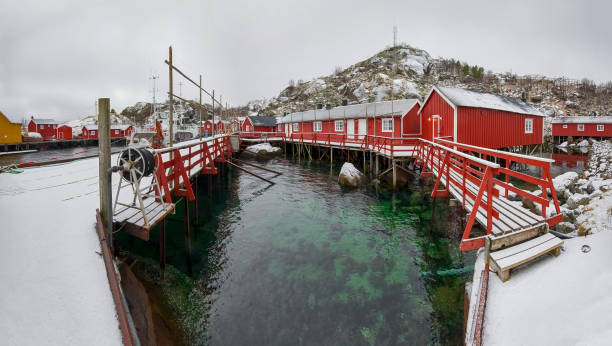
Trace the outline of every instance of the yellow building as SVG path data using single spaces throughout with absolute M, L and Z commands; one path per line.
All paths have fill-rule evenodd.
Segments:
M 17 123 L 13 123 L 9 121 L 7 117 L 0 111 L 0 144 L 5 143 L 18 143 L 22 142 L 21 129 L 21 124 Z

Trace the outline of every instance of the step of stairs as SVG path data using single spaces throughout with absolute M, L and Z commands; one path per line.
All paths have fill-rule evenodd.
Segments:
M 496 251 L 490 253 L 490 266 L 497 274 L 503 283 L 509 279 L 511 270 L 521 265 L 529 262 L 548 253 L 552 253 L 554 256 L 558 256 L 564 243 L 563 241 L 550 233 L 545 234 L 518 244 Z

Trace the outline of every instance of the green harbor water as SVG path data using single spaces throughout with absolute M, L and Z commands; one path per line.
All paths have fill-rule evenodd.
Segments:
M 167 258 L 166 279 L 160 280 L 151 268 L 151 278 L 157 282 L 176 317 L 188 344 L 233 345 L 457 345 L 462 343 L 464 284 L 471 279 L 474 253 L 459 253 L 458 243 L 463 227 L 460 208 L 448 207 L 448 199 L 439 197 L 434 208 L 430 196 L 432 186 L 416 179 L 396 194 L 369 186 L 358 189 L 344 189 L 337 184 L 339 164 L 330 169 L 330 164 L 299 162 L 278 158 L 256 163 L 284 173 L 276 178 L 272 173 L 257 171 L 277 183 L 273 186 L 233 168 L 221 178 L 213 177 L 212 199 L 208 197 L 206 176 L 199 181 L 199 224 L 192 227 L 192 254 L 189 266 L 186 254 L 183 221 L 184 203 L 179 203 L 176 214 L 169 217 L 167 223 Z M 153 229 L 149 243 L 120 236 L 120 247 L 156 267 L 159 229 Z

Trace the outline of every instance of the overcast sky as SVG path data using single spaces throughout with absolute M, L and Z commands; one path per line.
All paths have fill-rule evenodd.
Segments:
M 391 45 L 393 25 L 397 25 L 399 41 L 427 50 L 434 57 L 456 58 L 498 72 L 512 71 L 517 73 L 592 79 L 598 82 L 612 80 L 612 1 L 516 1 L 407 1 L 361 0 L 339 1 L 326 0 L 208 1 L 18 1 L 0 0 L 0 110 L 15 121 L 30 115 L 65 121 L 93 114 L 97 97 L 110 97 L 112 107 L 118 111 L 138 101 L 151 100 L 151 73 L 158 75 L 160 95 L 168 92 L 168 70 L 163 61 L 167 58 L 169 45 L 173 46 L 175 63 L 191 76 L 203 75 L 204 87 L 214 89 L 233 105 L 245 104 L 251 99 L 276 96 L 291 79 L 309 79 L 331 73 L 336 66 L 346 67 Z M 198 91 L 184 83 L 181 90 L 184 96 L 195 97 Z M 174 87 L 179 92 L 178 77 Z

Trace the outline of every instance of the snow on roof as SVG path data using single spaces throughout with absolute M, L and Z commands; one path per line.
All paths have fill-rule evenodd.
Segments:
M 253 125 L 254 126 L 276 126 L 277 120 L 277 118 L 273 116 L 250 116 L 248 117 Z
M 98 125 L 93 125 L 89 124 L 82 127 L 85 128 L 87 130 L 98 130 Z
M 551 122 L 557 124 L 561 123 L 568 124 L 582 124 L 587 123 L 592 124 L 594 123 L 599 124 L 608 123 L 612 123 L 612 116 L 596 116 L 598 117 L 590 116 L 575 116 L 571 117 L 559 117 L 553 118 Z
M 124 131 L 131 127 L 131 125 L 113 125 L 112 124 L 111 129 L 118 129 L 122 131 Z
M 306 121 L 325 120 L 363 117 L 390 116 L 404 115 L 418 103 L 418 99 L 401 99 L 399 100 L 384 101 L 368 103 L 334 107 L 330 109 L 318 109 L 301 112 L 291 113 L 277 120 L 278 123 L 302 122 Z
M 38 119 L 34 118 L 30 120 L 32 121 L 36 124 L 57 124 L 55 120 L 51 119 Z
M 467 90 L 459 88 L 443 87 L 435 87 L 431 90 L 436 90 L 450 101 L 454 106 L 473 107 L 491 109 L 538 116 L 545 116 L 541 112 L 520 99 L 511 97 L 477 92 Z

